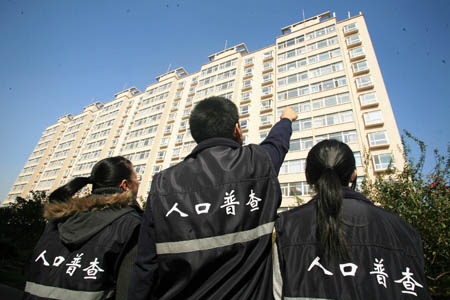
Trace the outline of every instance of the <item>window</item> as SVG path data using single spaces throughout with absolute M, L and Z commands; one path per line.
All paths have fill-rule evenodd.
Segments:
M 260 116 L 260 126 L 262 126 L 267 125 L 272 123 L 272 116 L 271 114 L 269 115 L 264 115 Z
M 183 82 L 179 82 L 177 88 L 181 88 L 184 87 L 185 83 L 184 80 Z
M 161 171 L 162 167 L 161 165 L 157 165 L 153 167 L 153 170 L 152 175 L 154 175 L 159 172 Z
M 266 52 L 262 55 L 264 55 L 264 59 L 271 58 L 273 55 L 273 50 L 271 50 Z
M 160 146 L 167 146 L 169 142 L 169 137 L 165 137 L 161 139 Z
M 320 108 L 332 106 L 345 103 L 350 103 L 350 99 L 349 94 L 348 92 L 340 94 L 339 94 L 321 98 L 316 99 L 312 100 L 312 105 L 313 109 L 320 109 Z
M 340 71 L 344 69 L 342 61 L 332 64 L 328 65 L 313 69 L 309 71 L 309 77 L 312 78 L 328 74 L 335 72 Z
M 371 105 L 377 103 L 378 103 L 378 98 L 377 100 L 376 93 L 374 92 L 371 93 L 363 94 L 359 96 L 361 106 L 366 106 Z
M 362 56 L 365 54 L 363 48 L 364 47 L 356 47 L 349 51 L 349 55 L 351 59 L 354 58 Z
M 309 186 L 307 182 L 292 182 L 290 183 L 284 183 L 280 184 L 282 195 L 283 196 L 302 196 L 312 194 L 313 192 L 312 188 Z
M 300 173 L 305 171 L 306 161 L 305 159 L 299 159 L 297 160 L 285 160 L 281 166 L 279 174 L 285 174 Z
M 176 101 L 172 103 L 172 108 L 170 109 L 174 110 L 172 109 L 177 109 L 179 104 L 179 101 Z
M 253 60 L 254 60 L 252 56 L 251 58 L 249 58 L 245 59 L 244 64 L 247 65 L 253 64 Z
M 347 25 L 343 27 L 344 34 L 345 33 L 347 33 L 357 30 L 357 26 L 356 23 L 352 23 L 352 24 Z
M 289 150 L 292 151 L 297 151 L 310 149 L 313 145 L 313 138 L 311 137 L 307 137 L 305 138 L 295 139 L 291 139 L 290 142 L 290 146 Z
M 166 126 L 164 130 L 164 134 L 170 133 L 172 130 L 172 124 L 170 124 Z
M 300 103 L 292 105 L 291 104 L 292 109 L 298 113 L 301 112 L 311 111 L 311 106 L 309 101 L 305 101 Z M 280 117 L 285 107 L 279 107 L 277 111 L 277 116 Z
M 298 97 L 309 94 L 309 86 L 305 85 L 297 88 L 286 90 L 288 91 L 279 92 L 277 95 L 278 100 L 280 101 L 288 99 L 292 99 Z
M 185 120 L 181 121 L 180 124 L 179 129 L 181 130 L 186 129 L 187 125 L 187 121 Z
M 253 69 L 252 68 L 248 68 L 244 70 L 244 76 L 248 76 L 252 75 L 253 71 Z
M 267 73 L 269 74 L 264 74 L 263 77 L 263 82 L 268 82 L 272 80 L 272 73 Z
M 272 94 L 272 86 L 265 86 L 267 87 L 262 87 L 262 94 L 264 95 L 268 95 Z
M 183 91 L 182 89 L 181 91 L 177 91 L 175 94 L 174 98 L 176 99 L 177 98 L 181 98 Z
M 270 131 L 263 131 L 259 133 L 260 137 L 260 142 L 262 142 L 267 136 L 269 132 Z
M 240 114 L 243 115 L 249 114 L 249 105 L 242 105 L 244 106 L 240 106 Z
M 156 160 L 163 160 L 165 156 L 166 151 L 165 153 L 165 151 L 160 151 L 157 153 Z
M 251 93 L 252 92 L 245 92 L 241 94 L 241 101 L 244 101 L 250 99 Z
M 313 128 L 312 127 L 312 119 L 310 118 L 304 118 L 306 119 L 296 120 L 293 122 L 292 123 L 292 129 L 295 133 L 295 131 L 300 131 Z
M 317 92 L 324 91 L 343 86 L 347 84 L 345 75 L 341 77 L 332 79 L 320 82 L 315 83 L 311 85 L 311 91 L 312 93 Z
M 176 138 L 176 139 L 175 143 L 182 143 L 183 141 L 184 134 L 178 134 Z
M 225 82 L 221 84 L 217 85 L 216 86 L 216 91 L 221 91 L 227 89 L 232 88 L 234 84 L 234 80 L 226 82 Z
M 263 68 L 264 70 L 268 70 L 273 68 L 273 62 L 267 62 L 263 64 Z
M 183 112 L 183 117 L 189 116 L 191 111 L 191 108 L 186 108 L 188 109 L 184 109 Z
M 369 144 L 371 147 L 374 147 L 388 144 L 388 139 L 386 131 L 380 131 L 376 132 L 373 132 L 368 134 L 368 138 Z
M 353 152 L 355 160 L 355 164 L 358 168 L 358 166 L 362 166 L 362 162 L 361 153 L 359 152 Z
M 174 120 L 176 117 L 176 112 L 172 113 L 170 113 L 168 117 L 168 120 Z
M 246 88 L 251 87 L 252 81 L 251 79 L 247 80 L 244 80 L 243 83 L 243 88 Z
M 353 121 L 353 113 L 350 109 L 349 111 L 344 111 L 336 113 L 326 115 L 318 116 L 314 118 L 314 127 L 316 128 L 333 125 Z
M 244 120 L 240 120 L 239 123 L 240 121 L 240 125 L 241 129 L 248 129 L 248 120 L 246 119 Z
M 261 110 L 270 109 L 272 106 L 272 100 L 265 100 L 261 101 Z
M 388 168 L 392 161 L 392 155 L 388 153 L 384 154 L 373 155 L 373 163 L 375 171 L 378 171 L 385 170 Z
M 357 62 L 352 64 L 353 72 L 356 73 L 368 70 L 369 68 L 367 61 L 364 60 L 364 61 Z
M 178 148 L 174 148 L 172 153 L 172 157 L 178 157 L 180 153 L 181 148 L 179 146 Z
M 364 122 L 366 126 L 380 124 L 384 123 L 383 122 L 381 111 L 374 111 L 366 113 L 362 116 L 364 117 Z
M 360 34 L 357 34 L 350 36 L 347 38 L 346 37 L 346 42 L 347 46 L 348 46 L 359 43 L 360 42 L 361 42 L 359 35 Z

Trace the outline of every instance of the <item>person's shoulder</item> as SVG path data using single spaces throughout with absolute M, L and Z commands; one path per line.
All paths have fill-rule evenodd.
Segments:
M 280 223 L 286 224 L 288 223 L 294 226 L 303 226 L 311 223 L 313 217 L 315 217 L 315 206 L 313 201 L 310 201 L 305 204 L 299 206 L 279 213 L 277 217 L 277 222 Z

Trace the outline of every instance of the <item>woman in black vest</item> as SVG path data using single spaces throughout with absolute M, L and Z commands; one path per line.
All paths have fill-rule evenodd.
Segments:
M 34 250 L 29 269 L 24 299 L 122 299 L 126 297 L 130 272 L 140 224 L 141 214 L 136 198 L 139 184 L 136 173 L 131 162 L 123 157 L 112 157 L 101 160 L 94 165 L 90 177 L 78 177 L 51 193 L 44 209 L 44 216 L 48 221 L 46 228 Z M 88 184 L 92 184 L 92 193 L 84 197 L 73 196 Z M 123 284 L 116 283 L 123 277 Z
M 349 146 L 336 140 L 323 140 L 313 147 L 308 154 L 306 162 L 306 176 L 308 183 L 316 190 L 316 196 L 307 204 L 280 214 L 276 223 L 277 239 L 277 246 L 273 253 L 279 258 L 273 260 L 279 263 L 274 265 L 274 296 L 278 299 L 407 299 L 429 299 L 425 282 L 423 252 L 420 237 L 411 226 L 394 214 L 376 206 L 361 194 L 348 187 L 350 182 L 356 183 L 356 171 L 354 155 Z

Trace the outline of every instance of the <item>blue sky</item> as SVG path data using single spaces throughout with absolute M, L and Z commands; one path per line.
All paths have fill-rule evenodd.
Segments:
M 46 127 L 56 122 L 59 117 L 69 113 L 79 114 L 83 107 L 95 101 L 107 102 L 113 99 L 115 93 L 133 86 L 142 91 L 169 68 L 183 67 L 190 73 L 196 72 L 208 60 L 208 56 L 223 49 L 226 39 L 229 47 L 244 42 L 250 52 L 275 43 L 281 28 L 302 20 L 302 8 L 307 18 L 326 11 L 336 12 L 338 20 L 346 19 L 348 10 L 353 15 L 364 13 L 400 132 L 406 129 L 428 144 L 430 153 L 425 172 L 435 165 L 431 149 L 438 148 L 444 155 L 450 140 L 450 18 L 450 0 L 414 0 L 344 1 L 328 0 L 312 1 L 290 0 L 276 1 L 259 0 L 255 1 L 158 0 L 137 1 L 1 0 L 0 5 L 0 101 L 3 108 L 0 112 L 0 138 L 2 145 L 0 152 L 0 202 L 4 198 Z

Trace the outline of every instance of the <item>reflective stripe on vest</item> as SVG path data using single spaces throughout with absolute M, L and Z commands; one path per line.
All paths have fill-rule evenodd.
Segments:
M 50 286 L 43 285 L 32 282 L 26 281 L 25 292 L 37 296 L 45 298 L 61 299 L 70 300 L 79 300 L 81 299 L 86 300 L 96 300 L 105 299 L 113 296 L 115 290 L 103 291 L 79 291 Z
M 274 226 L 274 222 L 269 222 L 253 229 L 219 236 L 198 239 L 183 241 L 173 242 L 157 243 L 156 246 L 157 254 L 172 254 L 189 252 L 205 250 L 232 245 L 238 243 L 243 243 L 251 241 L 272 233 Z

